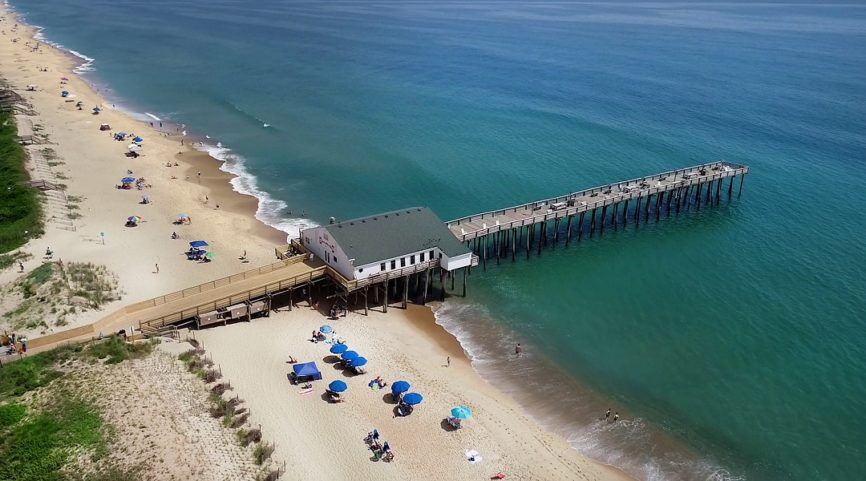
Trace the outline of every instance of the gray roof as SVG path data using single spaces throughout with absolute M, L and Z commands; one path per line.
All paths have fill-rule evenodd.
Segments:
M 460 242 L 433 211 L 425 207 L 412 207 L 366 217 L 344 221 L 324 226 L 327 230 L 345 252 L 349 259 L 355 259 L 354 266 L 360 266 L 432 248 L 437 247 L 449 257 L 470 253 L 469 249 Z

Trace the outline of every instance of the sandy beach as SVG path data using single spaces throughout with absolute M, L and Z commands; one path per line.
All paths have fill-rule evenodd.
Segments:
M 426 307 L 410 305 L 408 310 L 392 309 L 386 314 L 371 311 L 369 317 L 352 313 L 333 321 L 303 303 L 290 312 L 283 310 L 267 318 L 199 331 L 195 335 L 251 410 L 253 424 L 262 424 L 263 436 L 276 442 L 275 460 L 287 463 L 287 479 L 432 479 L 451 480 L 488 479 L 501 472 L 509 479 L 536 480 L 606 480 L 630 478 L 584 458 L 561 439 L 540 429 L 518 406 L 476 375 L 457 342 L 435 324 L 432 312 Z M 348 346 L 369 360 L 367 375 L 358 375 L 336 367 L 328 344 L 309 342 L 310 334 L 324 323 L 331 325 Z M 411 391 L 423 394 L 424 400 L 409 417 L 397 417 L 389 389 L 373 390 L 367 383 L 378 375 L 390 383 L 404 379 L 412 385 Z M 313 393 L 304 394 L 287 380 L 289 355 L 301 362 L 315 361 L 323 374 L 323 381 L 315 381 Z M 376 461 L 362 439 L 375 427 L 397 455 L 392 463 Z M 322 398 L 327 384 L 339 378 L 349 385 L 344 402 L 332 405 Z M 461 430 L 450 430 L 445 421 L 451 408 L 462 404 L 474 413 Z M 477 450 L 482 460 L 474 465 L 467 460 L 465 452 Z
M 489 479 L 500 471 L 513 480 L 603 480 L 628 479 L 617 471 L 581 456 L 561 438 L 540 429 L 514 402 L 476 375 L 458 343 L 435 323 L 430 309 L 418 306 L 365 316 L 356 314 L 331 322 L 341 337 L 370 360 L 369 375 L 350 377 L 331 365 L 327 344 L 308 342 L 311 332 L 327 322 L 323 314 L 302 304 L 295 310 L 252 321 L 194 333 L 251 410 L 251 423 L 260 425 L 266 440 L 276 442 L 275 461 L 287 463 L 284 479 L 439 479 L 444 480 Z M 105 265 L 118 276 L 123 299 L 80 315 L 69 327 L 95 321 L 118 307 L 274 261 L 274 245 L 285 243 L 285 234 L 256 221 L 257 199 L 231 191 L 230 175 L 220 171 L 218 161 L 181 143 L 181 137 L 162 132 L 115 109 L 73 72 L 77 59 L 33 39 L 34 29 L 16 23 L 8 11 L 0 8 L 0 71 L 8 83 L 32 105 L 34 125 L 48 140 L 37 148 L 51 147 L 61 163 L 52 167 L 52 180 L 68 185 L 67 194 L 82 199 L 73 231 L 48 219 L 45 235 L 22 248 L 33 256 L 24 263 L 25 273 L 37 267 L 50 246 L 56 259 Z M 373 391 L 366 383 L 377 374 L 388 382 L 405 379 L 426 398 L 410 417 L 396 417 L 384 391 Z M 310 394 L 302 395 L 287 380 L 289 354 L 302 361 L 316 361 L 325 375 Z M 362 438 L 376 427 L 397 453 L 394 463 L 374 462 Z M 189 240 L 205 239 L 216 254 L 216 261 L 205 264 L 187 261 L 183 254 Z M 462 430 L 450 431 L 442 424 L 451 407 L 469 405 L 474 414 Z M 337 378 L 348 382 L 347 402 L 332 405 L 321 399 L 326 383 Z M 128 142 L 113 141 L 112 132 L 131 132 L 144 138 L 143 156 L 126 158 Z M 114 187 L 127 175 L 146 179 L 144 189 L 121 190 Z M 0 272 L 0 284 L 19 277 L 15 268 Z M 123 227 L 126 219 L 134 214 L 144 218 L 138 227 Z M 192 217 L 191 225 L 172 225 L 180 212 Z M 479 452 L 482 461 L 472 465 L 465 456 L 467 449 Z M 101 123 L 111 124 L 110 132 L 98 130 Z M 90 112 L 94 105 L 103 108 L 97 116 Z M 248 263 L 237 259 L 246 250 Z M 139 204 L 146 195 L 152 203 Z
M 47 248 L 52 248 L 55 260 L 90 262 L 104 265 L 118 275 L 124 294 L 121 300 L 81 315 L 69 327 L 92 321 L 120 306 L 224 276 L 274 260 L 274 245 L 285 243 L 285 234 L 255 220 L 258 199 L 234 192 L 229 183 L 231 175 L 219 170 L 220 163 L 208 155 L 181 144 L 182 137 L 161 132 L 157 121 L 153 127 L 113 108 L 73 71 L 81 60 L 43 43 L 33 39 L 34 29 L 22 24 L 15 28 L 15 19 L 2 9 L 4 20 L 0 24 L 0 63 L 5 80 L 30 103 L 36 116 L 32 120 L 39 133 L 48 139 L 28 148 L 38 150 L 49 148 L 56 152 L 58 164 L 52 166 L 46 180 L 66 184 L 68 196 L 81 199 L 72 231 L 51 219 L 52 209 L 46 211 L 45 235 L 27 244 L 23 250 L 33 255 L 24 265 L 27 272 L 39 265 Z M 183 255 L 190 240 L 206 239 L 217 256 L 214 262 L 203 264 L 186 261 Z M 130 141 L 115 141 L 111 135 L 119 130 L 144 138 L 142 156 L 134 159 L 125 156 Z M 123 177 L 145 178 L 147 188 L 126 190 L 115 188 Z M 0 272 L 0 284 L 18 277 L 17 268 Z M 144 218 L 138 227 L 124 227 L 126 219 L 134 214 Z M 172 225 L 181 212 L 193 219 L 190 225 Z M 245 249 L 249 263 L 242 263 L 238 258 Z M 103 108 L 98 116 L 90 113 L 94 105 Z M 103 122 L 111 125 L 112 131 L 99 131 Z M 142 196 L 148 196 L 152 203 L 141 204 Z M 75 108 L 78 101 L 84 102 L 82 111 Z M 176 231 L 181 239 L 172 240 L 171 233 Z M 28 85 L 36 85 L 36 91 L 26 91 Z M 71 94 L 66 98 L 60 96 L 64 89 Z

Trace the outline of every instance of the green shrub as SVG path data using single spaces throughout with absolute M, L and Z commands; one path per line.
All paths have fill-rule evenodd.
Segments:
M 20 404 L 10 403 L 11 404 L 0 405 L 0 429 L 2 429 L 13 425 L 19 422 L 24 416 L 26 412 L 26 407 Z
M 29 238 L 38 237 L 43 231 L 41 220 L 41 206 L 36 191 L 24 185 L 28 178 L 24 165 L 25 154 L 23 149 L 17 142 L 17 129 L 10 113 L 3 111 L 0 115 L 0 192 L 4 193 L 0 197 L 0 253 L 8 252 L 26 243 Z

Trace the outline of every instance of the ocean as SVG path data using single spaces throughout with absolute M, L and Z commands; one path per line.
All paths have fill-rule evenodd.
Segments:
M 212 149 L 238 177 L 234 187 L 262 198 L 258 217 L 289 232 L 301 225 L 416 205 L 430 206 L 445 219 L 556 195 L 604 183 L 720 159 L 750 165 L 742 197 L 716 207 L 606 233 L 470 275 L 468 298 L 450 298 L 437 312 L 438 321 L 459 338 L 484 377 L 518 399 L 538 422 L 567 437 L 576 449 L 646 480 L 856 480 L 866 475 L 866 194 L 866 6 L 854 3 L 454 1 L 12 0 L 12 5 L 47 38 L 82 57 L 80 72 L 123 109 L 186 124 L 188 131 L 212 138 Z M 516 341 L 526 345 L 526 356 L 518 361 L 509 356 Z M 599 420 L 609 406 L 623 417 L 615 424 Z

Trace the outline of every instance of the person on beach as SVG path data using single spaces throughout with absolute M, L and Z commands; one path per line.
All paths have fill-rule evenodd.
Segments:
M 612 421 L 615 422 L 617 422 L 619 418 L 619 416 L 618 412 L 616 412 L 613 417 Z
M 612 409 L 608 408 L 605 414 L 605 420 L 609 420 L 609 419 L 611 415 L 611 410 Z
M 155 273 L 158 274 L 159 274 L 159 266 L 157 262 L 155 265 Z
M 446 367 L 450 367 L 451 361 L 450 356 L 447 356 L 446 361 Z
M 522 354 L 523 350 L 523 349 L 520 343 L 517 343 L 515 347 L 515 353 L 516 357 L 520 358 Z
M 19 268 L 19 273 L 23 273 L 24 271 L 24 267 L 22 262 L 20 261 L 18 262 Z

